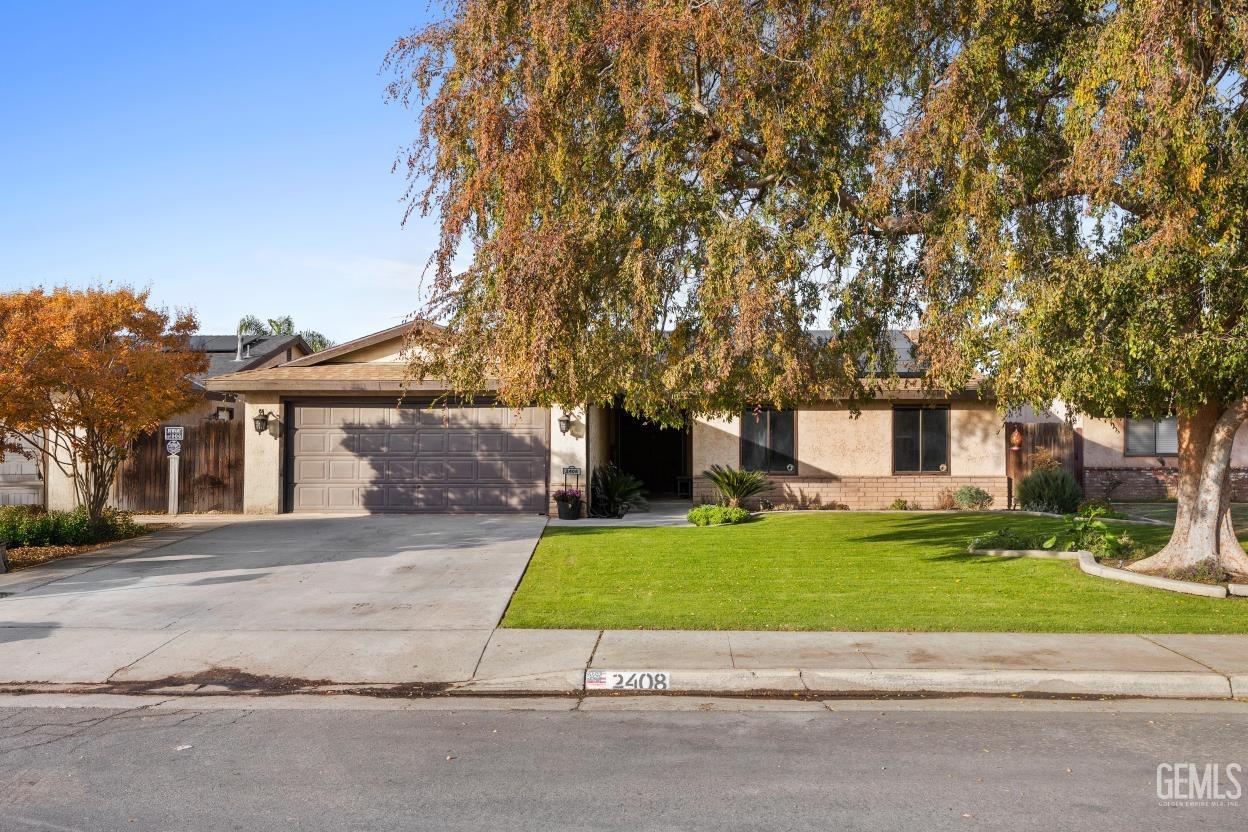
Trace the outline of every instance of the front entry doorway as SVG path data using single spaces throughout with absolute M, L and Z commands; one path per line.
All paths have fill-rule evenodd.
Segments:
M 692 447 L 690 426 L 667 428 L 634 416 L 618 405 L 609 409 L 607 422 L 609 457 L 619 469 L 635 476 L 643 482 L 651 499 L 691 498 Z

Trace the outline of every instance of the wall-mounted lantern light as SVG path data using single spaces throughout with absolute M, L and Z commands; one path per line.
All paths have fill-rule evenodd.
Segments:
M 1023 437 L 1019 429 L 1015 428 L 1012 433 L 1010 438 L 1011 444 L 1011 450 L 1017 451 L 1021 449 Z
M 561 433 L 565 435 L 571 430 L 572 420 L 568 413 L 565 412 L 558 420 L 558 426 Z
M 261 409 L 253 419 L 253 423 L 257 434 L 262 434 L 268 430 L 270 419 L 275 418 L 275 414 L 269 413 Z

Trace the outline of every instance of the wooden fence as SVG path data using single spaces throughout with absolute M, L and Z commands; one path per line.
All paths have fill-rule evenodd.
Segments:
M 1038 458 L 1047 455 L 1071 472 L 1078 482 L 1083 486 L 1083 436 L 1066 423 L 1029 423 L 1007 422 L 1005 426 L 1007 473 L 1011 480 L 1011 494 L 1019 481 L 1034 469 Z
M 242 510 L 244 442 L 243 422 L 201 420 L 196 424 L 184 426 L 179 475 L 179 511 L 188 513 L 213 511 L 237 512 Z M 168 461 L 162 429 L 138 439 L 118 472 L 113 491 L 113 503 L 116 507 L 137 512 L 166 512 L 168 504 Z

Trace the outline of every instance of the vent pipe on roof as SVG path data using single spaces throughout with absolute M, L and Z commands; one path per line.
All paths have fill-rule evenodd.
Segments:
M 235 361 L 240 361 L 244 358 L 242 354 L 243 348 L 243 336 L 241 331 L 236 334 L 237 341 Z

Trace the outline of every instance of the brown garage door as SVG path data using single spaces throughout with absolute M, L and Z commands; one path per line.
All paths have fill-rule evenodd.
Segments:
M 298 402 L 288 408 L 286 505 L 292 511 L 478 512 L 547 511 L 546 472 L 548 461 L 549 410 L 541 408 L 510 409 L 492 406 L 448 407 L 406 402 L 397 409 L 392 401 Z

